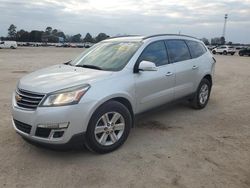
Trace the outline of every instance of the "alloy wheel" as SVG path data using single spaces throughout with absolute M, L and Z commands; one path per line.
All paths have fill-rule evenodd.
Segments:
M 208 99 L 209 93 L 209 86 L 207 84 L 203 84 L 200 90 L 199 96 L 199 100 L 202 105 L 205 104 Z
M 124 118 L 120 113 L 116 112 L 108 112 L 104 114 L 101 117 L 97 122 L 95 126 L 95 138 L 98 143 L 104 146 L 108 146 L 112 145 L 118 141 L 122 136 L 125 128 L 125 122 Z

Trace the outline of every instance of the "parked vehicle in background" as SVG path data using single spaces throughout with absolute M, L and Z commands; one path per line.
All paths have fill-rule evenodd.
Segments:
M 240 55 L 238 56 L 242 56 L 246 55 L 250 56 L 250 47 L 246 47 L 248 48 L 245 48 L 241 50 L 240 50 L 238 54 Z
M 207 45 L 207 48 L 211 51 L 215 48 L 217 47 L 212 45 Z
M 93 43 L 87 42 L 85 43 L 84 44 L 85 49 L 86 48 L 90 48 L 92 45 L 93 47 Z
M 213 49 L 212 52 L 214 54 L 218 54 L 216 53 L 221 54 L 227 55 L 228 54 L 234 55 L 236 53 L 236 49 L 232 46 L 224 45 L 223 46 L 219 46 Z
M 135 115 L 172 101 L 182 99 L 188 100 L 194 109 L 202 109 L 207 105 L 213 83 L 213 76 L 216 61 L 203 42 L 195 38 L 181 35 L 154 35 L 145 37 L 141 36 L 111 38 L 98 43 L 82 53 L 79 57 L 72 61 L 42 69 L 27 75 L 20 80 L 13 94 L 12 105 L 13 126 L 20 135 L 31 141 L 49 145 L 64 145 L 77 140 L 79 144 L 85 143 L 90 150 L 100 153 L 105 153 L 113 151 L 122 145 L 128 137 L 131 127 L 133 127 Z
M 17 42 L 15 41 L 0 41 L 0 49 L 3 48 L 7 48 L 16 49 L 17 47 Z

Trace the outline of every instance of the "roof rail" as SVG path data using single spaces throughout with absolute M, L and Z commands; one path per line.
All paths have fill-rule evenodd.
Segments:
M 119 38 L 126 37 L 137 37 L 135 36 L 139 37 L 141 35 L 119 35 L 121 36 L 116 36 L 107 38 L 106 40 L 109 39 Z
M 163 36 L 180 36 L 193 38 L 199 40 L 198 38 L 192 36 L 179 34 L 155 34 L 157 35 L 152 35 L 144 37 L 143 40 L 154 37 Z

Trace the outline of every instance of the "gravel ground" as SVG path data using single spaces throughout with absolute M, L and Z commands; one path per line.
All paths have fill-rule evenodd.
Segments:
M 199 111 L 191 109 L 184 103 L 165 106 L 138 116 L 136 126 L 132 131 L 126 143 L 117 151 L 104 155 L 97 155 L 85 150 L 61 151 L 54 151 L 30 145 L 14 132 L 11 122 L 11 95 L 19 78 L 30 72 L 49 65 L 65 62 L 80 53 L 83 49 L 74 49 L 52 48 L 19 48 L 15 50 L 0 50 L 0 118 L 0 187 L 101 187 L 151 187 L 210 188 L 250 188 L 250 57 L 216 55 L 217 62 L 215 82 L 210 101 L 205 109 Z

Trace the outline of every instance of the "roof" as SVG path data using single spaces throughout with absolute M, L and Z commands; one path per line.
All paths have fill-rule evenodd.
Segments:
M 158 34 L 154 35 L 145 36 L 135 35 L 128 35 L 113 37 L 107 39 L 105 40 L 118 41 L 140 41 L 148 39 L 157 37 L 172 36 L 185 37 L 194 39 L 198 40 L 200 39 L 191 36 L 178 34 Z

